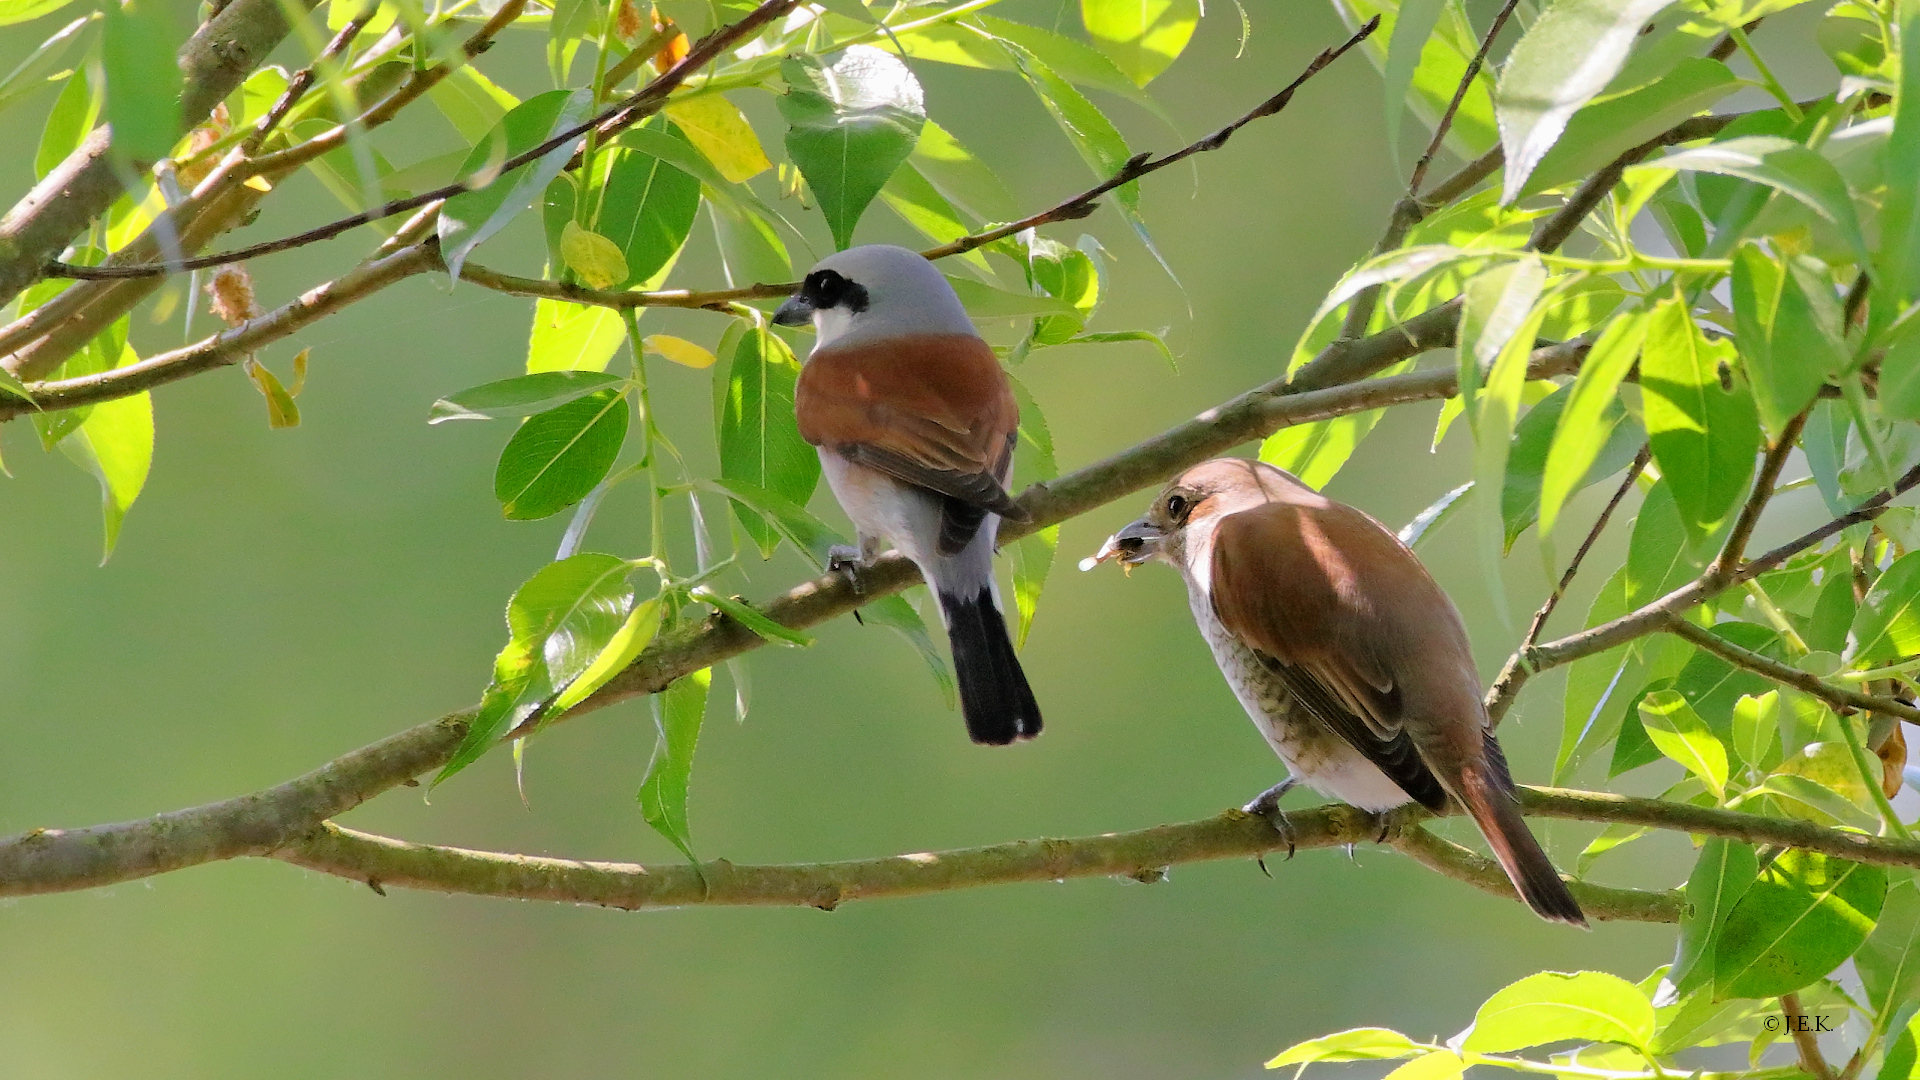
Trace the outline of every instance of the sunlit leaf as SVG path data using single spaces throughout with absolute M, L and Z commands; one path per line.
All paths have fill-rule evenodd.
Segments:
M 1630 312 L 1610 322 L 1593 346 L 1570 390 L 1554 432 L 1541 477 L 1539 518 L 1542 535 L 1550 535 L 1565 502 L 1582 482 L 1586 482 L 1593 464 L 1618 426 L 1607 422 L 1608 414 L 1618 407 L 1616 389 L 1637 358 L 1646 333 L 1647 320 L 1642 312 Z
M 1639 717 L 1648 736 L 1664 755 L 1680 764 L 1705 783 L 1716 799 L 1723 798 L 1728 774 L 1726 749 L 1684 697 L 1674 691 L 1662 690 L 1646 694 L 1639 706 Z
M 1022 538 L 1011 546 L 1013 581 L 1017 614 L 1015 643 L 1023 648 L 1030 632 L 1039 599 L 1054 561 L 1058 545 L 1059 529 L 1056 524 Z M 1044 416 L 1024 386 L 1017 382 L 1013 384 L 1020 411 L 1019 428 L 1012 488 L 1017 492 L 1033 484 L 1049 482 L 1058 475 L 1051 433 Z
M 1473 489 L 1474 483 L 1470 481 L 1446 492 L 1412 519 L 1398 534 L 1399 540 L 1410 548 L 1417 548 L 1426 537 L 1446 521 L 1459 506 L 1463 497 L 1469 495 Z
M 1560 137 L 1529 174 L 1520 190 L 1522 197 L 1579 180 L 1683 120 L 1746 86 L 1720 61 L 1689 56 L 1658 81 L 1625 94 L 1588 104 L 1572 116 Z
M 1401 124 L 1408 105 L 1408 96 L 1424 50 L 1446 5 L 1446 0 L 1404 0 L 1398 6 L 1382 71 L 1385 107 L 1387 145 L 1394 156 L 1396 173 L 1403 171 L 1399 161 Z
M 689 368 L 704 369 L 712 366 L 716 361 L 715 354 L 690 341 L 669 335 L 650 335 L 642 340 L 646 352 L 660 355 L 673 362 Z
M 1720 997 L 1772 997 L 1801 989 L 1837 967 L 1863 943 L 1881 912 L 1887 885 L 1885 868 L 1842 861 L 1811 852 L 1789 848 L 1767 867 L 1733 908 L 1718 938 L 1713 960 L 1715 992 Z
M 1359 1028 L 1340 1032 L 1295 1044 L 1266 1062 L 1266 1067 L 1272 1069 L 1304 1063 L 1373 1060 L 1409 1057 L 1421 1052 L 1421 1048 L 1405 1035 L 1393 1030 L 1381 1028 Z
M 150 393 L 144 392 L 96 404 L 75 432 L 60 443 L 62 451 L 97 478 L 101 486 L 104 532 L 102 564 L 112 556 L 125 516 L 142 489 L 150 469 L 154 444 L 154 422 Z M 134 358 L 128 348 L 129 362 Z
M 1144 86 L 1172 64 L 1185 48 L 1198 22 L 1201 10 L 1198 0 L 1080 0 L 1082 22 L 1095 45 L 1138 86 Z
M 1646 995 L 1626 980 L 1604 972 L 1584 971 L 1575 973 L 1543 972 L 1527 977 L 1500 990 L 1481 1006 L 1472 1025 L 1458 1044 L 1462 1050 L 1481 1053 L 1497 1053 L 1571 1039 L 1645 1047 L 1654 1034 L 1654 1011 Z
M 299 409 L 291 394 L 281 382 L 268 368 L 254 360 L 250 359 L 242 363 L 250 380 L 266 400 L 270 429 L 284 429 L 296 427 L 301 423 Z
M 1874 581 L 1853 622 L 1852 635 L 1857 644 L 1850 658 L 1856 664 L 1868 666 L 1920 654 L 1920 551 L 1901 557 Z
M 73 1 L 71 0 L 0 0 L 0 27 L 39 18 L 56 11 Z
M 868 46 L 850 46 L 829 64 L 808 56 L 784 60 L 781 70 L 790 90 L 777 100 L 782 115 L 790 125 L 785 138 L 788 154 L 807 179 L 839 248 L 850 246 L 856 222 L 894 171 L 910 155 L 925 119 L 924 99 L 919 83 L 901 60 L 882 50 Z
M 754 131 L 738 108 L 720 94 L 706 94 L 701 96 L 670 101 L 665 111 L 687 138 L 719 171 L 728 181 L 740 183 L 772 167 Z
M 527 369 L 530 373 L 584 371 L 598 372 L 604 369 L 625 339 L 625 331 L 618 312 L 608 308 L 542 298 L 536 301 L 528 351 Z
M 1909 182 L 1888 183 L 1879 221 L 1880 246 L 1873 263 L 1875 288 L 1894 300 L 1893 309 L 1903 306 L 1920 286 L 1920 196 Z M 1920 100 L 1920 8 L 1903 4 L 1899 10 L 1900 78 L 1891 134 L 1885 148 L 1886 177 L 1911 178 L 1920 174 L 1920 109 L 1912 105 Z M 1882 36 L 1878 27 L 1869 25 L 1876 46 Z
M 1842 340 L 1841 313 L 1822 265 L 1802 255 L 1777 262 L 1755 244 L 1745 244 L 1736 252 L 1732 280 L 1732 299 L 1738 330 L 1736 341 L 1750 378 L 1759 415 L 1769 432 L 1777 437 L 1791 418 L 1813 401 L 1823 383 L 1845 371 L 1851 357 Z
M 1844 181 L 1827 158 L 1803 145 L 1778 136 L 1756 135 L 1739 137 L 1671 154 L 1656 160 L 1661 167 L 1721 174 L 1763 184 L 1797 200 L 1839 231 L 1842 239 L 1866 262 L 1865 247 L 1855 210 Z
M 1533 406 L 1516 427 L 1509 454 L 1501 505 L 1505 548 L 1510 550 L 1517 537 L 1538 518 L 1545 466 L 1573 391 L 1565 386 Z M 1570 495 L 1621 470 L 1633 460 L 1645 439 L 1644 431 L 1617 402 L 1608 402 L 1592 431 L 1600 443 L 1584 475 L 1573 486 Z
M 624 133 L 621 145 L 609 152 L 606 169 L 592 191 L 598 207 L 593 228 L 613 241 L 621 250 L 629 272 L 616 285 L 651 286 L 671 266 L 688 238 L 700 201 L 700 183 L 693 176 L 648 153 L 629 148 L 628 136 L 647 136 L 649 146 L 682 142 L 674 134 L 651 131 Z
M 1684 302 L 1671 296 L 1653 307 L 1640 363 L 1645 419 L 1655 460 L 1672 492 L 1695 544 L 1722 528 L 1744 498 L 1761 440 L 1753 398 L 1743 383 L 1733 377 L 1731 366 L 1736 358 L 1730 341 L 1709 341 L 1694 323 Z
M 1388 1073 L 1383 1080 L 1453 1080 L 1465 1072 L 1466 1064 L 1460 1056 L 1449 1049 L 1425 1054 L 1397 1067 Z
M 1311 488 L 1320 489 L 1339 471 L 1383 415 L 1383 409 L 1363 412 L 1280 428 L 1262 442 L 1259 453 L 1259 460 L 1291 472 Z
M 1883 1016 L 1889 1016 L 1903 1004 L 1920 997 L 1920 890 L 1911 876 L 1906 876 L 1889 887 L 1877 924 L 1854 958 L 1871 1010 Z
M 502 452 L 495 474 L 495 495 L 508 519 L 533 520 L 550 516 L 583 499 L 607 474 L 623 445 L 631 417 L 624 392 L 609 387 L 529 418 L 514 434 Z
M 1506 162 L 1502 202 L 1510 202 L 1519 196 L 1529 175 L 1559 138 L 1574 114 L 1609 83 L 1620 68 L 1643 25 L 1672 0 L 1555 0 L 1534 22 L 1512 50 L 1499 78 L 1494 100 Z
M 628 265 L 620 246 L 601 234 L 580 227 L 573 220 L 565 222 L 559 245 L 562 260 L 589 288 L 608 289 L 628 279 Z
M 548 709 L 548 715 L 555 716 L 564 713 L 586 699 L 634 661 L 652 641 L 659 628 L 661 613 L 658 597 L 635 605 L 619 628 L 608 640 L 591 662 L 555 699 Z

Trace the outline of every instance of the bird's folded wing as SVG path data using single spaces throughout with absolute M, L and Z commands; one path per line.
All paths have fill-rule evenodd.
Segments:
M 1004 487 L 1018 428 L 1018 408 L 1008 379 L 985 341 L 970 335 L 930 335 L 879 340 L 818 350 L 806 361 L 796 386 L 795 405 L 800 434 L 811 444 L 832 448 L 849 459 L 972 506 L 1010 517 L 1023 517 Z
M 1445 804 L 1445 794 L 1402 723 L 1401 690 L 1379 645 L 1391 628 L 1380 625 L 1368 598 L 1382 583 L 1363 579 L 1396 568 L 1398 552 L 1386 553 L 1381 542 L 1394 543 L 1375 522 L 1347 506 L 1317 507 L 1275 502 L 1225 516 L 1215 530 L 1211 574 L 1211 602 L 1224 627 L 1258 653 L 1283 680 L 1304 709 L 1364 755 L 1414 799 L 1436 810 Z

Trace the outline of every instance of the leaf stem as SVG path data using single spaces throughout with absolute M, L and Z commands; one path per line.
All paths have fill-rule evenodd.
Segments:
M 1794 123 L 1798 123 L 1805 117 L 1800 108 L 1787 93 L 1759 53 L 1753 46 L 1744 29 L 1739 26 L 1730 26 L 1727 32 L 1728 36 L 1755 67 L 1767 92 L 1781 103 L 1782 108 Z

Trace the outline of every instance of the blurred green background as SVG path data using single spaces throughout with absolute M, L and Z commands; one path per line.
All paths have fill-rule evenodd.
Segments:
M 1636 980 L 1669 955 L 1670 929 L 1616 924 L 1574 933 L 1372 846 L 1279 860 L 1176 867 L 1163 885 L 1087 880 L 808 909 L 618 912 L 370 889 L 269 861 L 228 862 L 94 891 L 0 905 L 0 1076 L 46 1078 L 514 1076 L 1247 1077 L 1293 1040 L 1366 1023 L 1449 1036 L 1491 990 L 1535 969 L 1597 966 Z M 503 522 L 490 488 L 504 425 L 425 425 L 434 398 L 520 369 L 531 303 L 434 278 L 412 279 L 264 354 L 273 366 L 314 348 L 300 429 L 270 433 L 260 397 L 236 369 L 158 392 L 159 441 L 151 481 L 103 569 L 95 484 L 14 423 L 2 442 L 14 479 L 0 485 L 0 654 L 8 687 L 0 713 L 0 834 L 137 817 L 271 785 L 357 746 L 474 700 L 501 639 L 504 598 L 552 552 L 565 521 Z M 1024 659 L 1048 715 L 1045 737 L 1012 750 L 975 747 L 899 638 L 840 619 L 808 651 L 765 649 L 750 657 L 755 707 L 744 726 L 731 721 L 722 677 L 696 764 L 691 815 L 699 853 L 743 862 L 836 859 L 1140 827 L 1216 814 L 1276 781 L 1281 770 L 1215 673 L 1170 570 L 1078 575 L 1071 565 L 1145 505 L 1144 493 L 1070 523 Z M 1063 469 L 1085 465 L 1276 375 L 1320 296 L 1373 242 L 1399 187 L 1385 151 L 1376 72 L 1355 55 L 1219 152 L 1146 182 L 1145 209 L 1179 288 L 1110 213 L 1085 223 L 1117 257 L 1098 329 L 1170 328 L 1177 375 L 1144 346 L 1047 350 L 1017 372 L 1049 414 Z M 644 825 L 633 798 L 655 736 L 645 703 L 629 704 L 563 726 L 529 747 L 526 809 L 499 753 L 433 794 L 400 789 L 347 816 L 347 824 L 412 839 L 570 857 L 672 862 L 678 855 Z M 1177 132 L 1135 107 L 1103 100 L 1138 148 L 1170 149 L 1268 96 L 1346 30 L 1323 4 L 1254 4 L 1244 56 L 1234 10 L 1215 4 L 1187 55 L 1156 85 Z M 1089 176 L 1029 93 L 1010 77 L 916 63 L 933 115 L 996 165 L 1024 207 L 1041 207 L 1085 185 Z M 1464 431 L 1430 455 L 1431 405 L 1398 410 L 1331 487 L 1395 527 L 1469 474 Z M 1424 553 L 1470 619 L 1484 673 L 1494 671 L 1545 585 L 1531 533 L 1510 558 L 1502 613 L 1459 523 Z M 1559 679 L 1538 679 L 1502 732 L 1519 779 L 1543 783 L 1558 735 Z M 670 432 L 710 461 L 710 375 L 655 361 L 655 393 Z M 268 307 L 347 265 L 371 244 L 368 231 L 252 267 Z M 1598 866 L 1599 880 L 1670 887 L 1689 865 L 1684 838 L 1660 837 Z M 0 121 L 0 190 L 23 192 L 50 92 Z M 269 237 L 336 215 L 339 205 L 304 176 L 236 240 Z M 1791 89 L 1832 78 L 1805 41 L 1804 8 L 1759 32 Z M 522 95 L 547 88 L 540 33 L 521 32 L 486 58 L 489 73 Z M 630 554 L 645 546 L 636 496 L 603 513 L 590 546 Z M 538 272 L 538 231 L 524 220 L 479 255 L 501 269 Z M 713 344 L 723 321 L 705 313 L 648 313 L 643 326 Z M 804 576 L 798 559 L 753 565 L 747 595 L 770 595 Z M 391 138 L 451 149 L 453 133 L 424 107 Z M 143 355 L 182 341 L 179 315 L 157 326 L 141 311 L 133 335 Z M 674 282 L 718 283 L 703 225 Z M 58 16 L 6 30 L 0 69 L 58 26 Z M 1564 867 L 1593 831 L 1536 823 Z M 1787 498 L 1763 540 L 1816 515 L 1812 500 Z M 913 242 L 877 202 L 860 238 Z M 743 101 L 771 149 L 781 131 L 765 96 Z M 1573 629 L 1604 568 L 1577 590 L 1554 626 Z M 1023 6 L 1028 20 L 1075 27 L 1073 7 Z M 815 511 L 843 524 L 823 489 Z M 1595 556 L 1618 557 L 1620 529 Z

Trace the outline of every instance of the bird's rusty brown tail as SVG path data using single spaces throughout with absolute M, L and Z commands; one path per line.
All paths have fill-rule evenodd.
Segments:
M 1499 745 L 1488 735 L 1488 761 L 1467 766 L 1462 772 L 1460 794 L 1465 809 L 1484 837 L 1523 901 L 1540 917 L 1584 928 L 1589 924 L 1575 899 L 1522 817 Z

